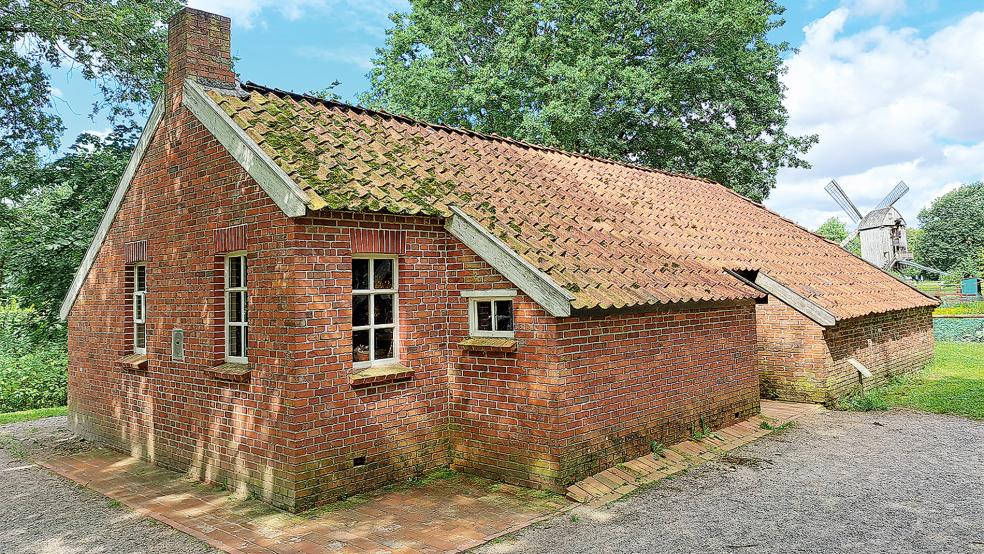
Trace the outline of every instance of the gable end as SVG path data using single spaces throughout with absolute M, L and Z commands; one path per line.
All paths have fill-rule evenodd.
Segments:
M 94 237 L 76 273 L 72 283 L 63 301 L 59 314 L 62 320 L 66 319 L 83 285 L 113 222 L 121 206 L 132 180 L 163 117 L 166 101 L 161 97 L 156 103 L 144 128 L 119 183 L 107 208 Z

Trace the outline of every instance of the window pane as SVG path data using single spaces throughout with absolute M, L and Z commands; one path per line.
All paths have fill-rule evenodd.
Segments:
M 146 266 L 136 266 L 135 271 L 135 282 L 134 291 L 142 291 L 146 290 Z
M 378 289 L 389 289 L 393 288 L 393 260 L 389 259 L 377 259 L 372 261 L 374 262 L 374 276 L 373 274 L 374 283 L 373 288 Z
M 141 295 L 134 295 L 134 314 L 133 316 L 135 321 L 142 321 L 144 318 L 144 304 Z
M 489 331 L 493 330 L 492 323 L 492 304 L 488 301 L 482 301 L 480 302 L 476 302 L 477 329 L 480 330 Z
M 241 328 L 236 326 L 230 326 L 228 329 L 228 355 L 231 357 L 243 357 L 243 348 Z
M 239 328 L 242 336 L 241 343 L 242 352 L 242 356 L 245 357 L 249 354 L 247 352 L 248 348 L 248 327 L 244 326 Z
M 495 302 L 495 327 L 497 331 L 513 331 L 513 304 L 511 300 L 500 300 Z
M 369 260 L 365 259 L 353 259 L 352 264 L 352 286 L 353 290 L 365 290 L 369 288 Z
M 370 348 L 369 341 L 370 343 L 369 330 L 353 331 L 353 362 L 361 362 L 369 360 Z
M 134 342 L 135 347 L 140 349 L 145 348 L 145 324 L 136 324 L 134 331 L 135 331 Z
M 248 322 L 248 301 L 247 297 L 248 293 L 243 292 L 239 294 L 241 295 L 240 309 L 243 320 L 243 322 Z
M 240 292 L 230 292 L 228 295 L 228 322 L 243 322 L 244 293 Z
M 244 276 L 242 272 L 243 268 L 242 266 L 241 257 L 230 257 L 228 260 L 228 288 L 236 288 L 244 286 Z
M 241 287 L 247 287 L 247 260 L 245 256 L 241 256 L 239 259 L 241 266 L 241 271 L 240 275 L 241 281 Z
M 353 327 L 370 325 L 369 296 L 367 295 L 357 295 L 353 297 L 353 316 L 352 323 Z
M 393 294 L 381 294 L 374 297 L 374 324 L 388 324 L 393 323 Z
M 384 329 L 375 329 L 375 338 L 374 359 L 385 359 L 394 357 L 393 350 L 393 328 L 388 328 Z

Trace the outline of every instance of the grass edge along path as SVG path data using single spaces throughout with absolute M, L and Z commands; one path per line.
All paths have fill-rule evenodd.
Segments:
M 887 410 L 891 407 L 904 407 L 932 413 L 956 415 L 984 421 L 984 343 L 939 342 L 937 346 L 934 361 L 925 369 L 912 375 L 900 376 L 883 386 L 844 399 L 838 406 L 842 409 L 856 411 Z
M 0 413 L 0 425 L 26 421 L 31 421 L 51 417 L 67 415 L 67 406 L 60 406 L 62 407 L 44 408 L 14 412 Z

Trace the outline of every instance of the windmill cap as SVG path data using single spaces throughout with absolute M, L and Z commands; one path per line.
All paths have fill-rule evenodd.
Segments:
M 858 229 L 864 230 L 888 226 L 893 226 L 900 220 L 905 223 L 900 213 L 894 207 L 890 207 L 881 208 L 873 210 L 864 217 L 859 224 Z

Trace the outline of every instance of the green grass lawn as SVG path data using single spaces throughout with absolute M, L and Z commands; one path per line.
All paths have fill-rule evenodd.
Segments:
M 0 413 L 0 425 L 10 423 L 25 421 L 35 420 L 49 417 L 67 415 L 67 407 L 63 406 L 62 407 L 46 408 L 13 412 Z
M 861 410 L 886 409 L 891 406 L 907 407 L 929 412 L 952 414 L 984 420 L 984 343 L 937 343 L 935 360 L 928 368 L 916 374 L 900 378 L 885 386 L 871 391 L 867 394 L 846 399 L 843 408 Z

